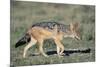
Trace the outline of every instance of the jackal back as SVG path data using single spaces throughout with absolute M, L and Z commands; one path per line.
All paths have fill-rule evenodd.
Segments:
M 69 29 L 69 25 L 62 24 L 57 22 L 42 22 L 34 24 L 33 23 L 32 27 L 38 27 L 47 28 L 51 30 L 52 30 L 56 27 L 54 26 L 57 26 L 57 30 L 58 32 L 61 31 L 66 33 Z

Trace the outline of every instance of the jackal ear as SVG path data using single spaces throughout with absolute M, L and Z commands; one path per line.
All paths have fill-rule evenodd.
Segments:
M 73 33 L 74 30 L 74 26 L 73 23 L 70 23 L 70 29 Z
M 78 30 L 79 28 L 79 23 L 70 23 L 70 29 L 72 32 Z
M 77 22 L 75 23 L 74 24 L 74 29 L 77 30 L 79 29 L 79 23 Z

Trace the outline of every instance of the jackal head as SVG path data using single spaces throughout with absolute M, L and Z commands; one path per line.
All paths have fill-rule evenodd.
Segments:
M 67 33 L 67 37 L 69 37 L 79 40 L 81 40 L 80 36 L 79 27 L 79 23 L 70 23 L 69 28 L 69 32 Z

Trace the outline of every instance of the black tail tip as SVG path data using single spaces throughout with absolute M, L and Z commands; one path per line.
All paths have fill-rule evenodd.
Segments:
M 19 46 L 15 45 L 15 49 L 16 48 Z
M 26 41 L 19 41 L 15 44 L 15 48 L 16 48 L 25 44 L 26 44 Z
M 16 48 L 19 46 L 16 42 L 15 47 Z

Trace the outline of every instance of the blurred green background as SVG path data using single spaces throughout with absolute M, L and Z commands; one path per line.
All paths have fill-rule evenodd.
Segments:
M 11 4 L 11 22 L 10 27 L 11 35 L 10 40 L 11 44 L 10 48 L 11 52 L 11 65 L 18 66 L 32 65 L 45 64 L 51 64 L 68 63 L 85 62 L 91 62 L 95 61 L 95 6 L 91 5 L 82 5 L 64 4 L 60 4 L 48 3 L 32 2 L 28 2 L 22 1 L 24 2 L 18 1 L 12 1 Z M 77 41 L 71 38 L 66 38 L 62 41 L 65 47 L 65 49 L 66 51 L 72 49 L 70 50 L 77 49 L 83 50 L 89 48 L 91 49 L 91 52 L 89 53 L 75 53 L 68 55 L 70 56 L 65 56 L 61 58 L 60 58 L 56 55 L 48 55 L 51 57 L 47 58 L 46 58 L 40 55 L 41 56 L 33 56 L 34 52 L 35 54 L 37 50 L 36 49 L 37 46 L 34 46 L 28 50 L 27 54 L 27 58 L 22 58 L 23 50 L 26 45 L 20 46 L 22 47 L 16 48 L 14 47 L 16 42 L 23 36 L 26 32 L 34 23 L 42 22 L 45 21 L 54 21 L 63 23 L 67 25 L 70 23 L 74 23 L 76 22 L 80 23 L 80 30 L 82 39 L 81 41 Z M 51 40 L 46 40 L 44 44 L 44 50 L 45 52 L 52 51 L 56 51 L 56 47 L 53 41 Z

